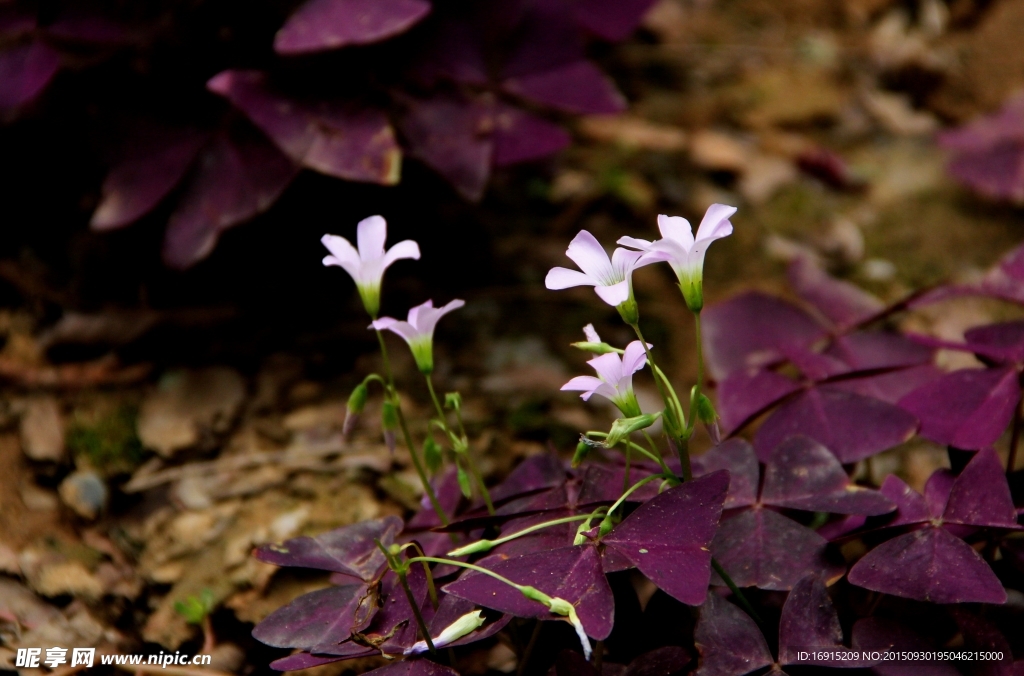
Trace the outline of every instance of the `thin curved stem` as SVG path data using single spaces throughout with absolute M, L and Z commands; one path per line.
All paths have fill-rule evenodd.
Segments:
M 451 522 L 439 502 L 433 487 L 428 478 L 423 463 L 416 450 L 397 395 L 386 347 L 381 331 L 375 330 L 381 350 L 385 373 L 387 380 L 387 395 L 392 400 L 403 435 L 405 443 L 408 449 L 416 471 L 431 504 L 443 525 L 447 526 Z
M 495 512 L 492 500 L 473 457 L 468 447 L 468 438 L 465 434 L 460 415 L 459 422 L 461 430 L 461 440 L 466 446 L 464 454 L 467 460 L 467 465 L 487 508 L 489 514 L 493 516 Z M 431 375 L 425 375 L 427 386 L 441 422 L 450 438 L 455 436 L 448 425 L 444 411 L 433 385 Z
M 577 521 L 583 521 L 594 518 L 595 514 L 582 514 L 557 519 L 533 525 L 511 534 L 493 540 L 483 539 L 448 552 L 447 556 L 463 556 L 467 554 L 486 551 L 501 544 L 549 527 Z
M 735 583 L 722 566 L 716 559 L 712 558 L 712 566 L 718 574 L 737 598 L 740 603 L 757 623 L 764 625 L 762 620 L 742 591 Z
M 688 448 L 688 444 L 684 443 L 684 436 L 680 435 L 676 440 L 680 458 L 682 474 L 685 481 L 692 480 L 692 472 Z M 671 427 L 681 431 L 686 420 L 678 420 L 678 415 L 673 406 L 673 401 L 666 393 L 665 388 L 656 376 L 655 382 L 668 411 L 672 412 L 670 423 Z M 637 323 L 632 326 L 645 351 L 648 362 L 651 366 L 653 372 L 656 367 L 653 356 Z M 692 409 L 691 412 L 691 421 L 692 425 Z M 674 402 L 678 402 L 677 396 Z

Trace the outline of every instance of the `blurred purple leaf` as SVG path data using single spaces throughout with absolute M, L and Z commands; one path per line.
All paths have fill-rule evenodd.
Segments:
M 287 155 L 297 163 L 319 172 L 349 180 L 392 185 L 400 180 L 401 152 L 386 114 L 377 108 L 336 101 L 302 101 L 290 98 L 274 90 L 260 71 L 228 71 L 219 73 L 208 81 L 208 89 L 228 99 L 268 136 Z
M 622 112 L 627 106 L 626 101 L 608 77 L 589 61 L 581 60 L 546 71 L 532 73 L 505 80 L 501 85 L 504 90 L 528 100 L 566 112 L 586 114 L 608 114 Z
M 782 360 L 784 349 L 805 347 L 826 334 L 825 329 L 803 310 L 779 298 L 756 292 L 749 292 L 705 308 L 702 314 L 704 352 L 710 374 L 719 380 L 740 369 L 765 366 Z
M 951 152 L 952 157 L 948 166 L 949 173 L 956 179 L 983 196 L 1018 203 L 1024 203 L 1024 95 L 1019 95 L 1008 100 L 1000 111 L 991 115 L 984 116 L 958 129 L 941 133 L 938 138 L 939 144 Z
M 810 389 L 781 405 L 759 428 L 754 443 L 759 459 L 766 461 L 775 447 L 789 436 L 803 434 L 817 440 L 834 453 L 841 463 L 852 463 L 903 443 L 912 437 L 917 428 L 917 420 L 901 408 L 882 401 L 830 386 L 824 385 Z
M 215 137 L 199 156 L 197 166 L 168 222 L 163 245 L 163 258 L 168 267 L 187 268 L 209 255 L 222 231 L 247 220 L 266 210 L 275 202 L 297 173 L 295 165 L 263 137 L 225 133 Z
M 370 671 L 364 672 L 364 676 L 459 676 L 457 672 L 450 668 L 436 663 L 424 658 L 408 659 L 393 663 Z
M 542 73 L 579 61 L 584 57 L 584 45 L 581 33 L 567 6 L 560 0 L 552 2 L 521 3 L 529 6 L 511 30 L 518 39 L 500 71 L 500 79 L 504 80 Z M 517 3 L 508 3 L 510 7 L 515 7 Z
M 254 628 L 252 634 L 254 638 L 270 646 L 307 649 L 323 644 L 337 644 L 347 639 L 353 632 L 366 628 L 377 609 L 368 587 L 363 584 L 330 587 L 305 594 L 271 613 Z
M 485 99 L 468 100 L 455 96 L 439 95 L 430 99 L 412 99 L 399 125 L 410 148 L 410 153 L 433 168 L 452 184 L 458 193 L 468 200 L 477 201 L 482 197 L 490 174 L 494 144 L 491 134 L 493 130 L 492 105 Z
M 922 495 L 917 492 L 895 475 L 891 474 L 885 478 L 879 491 L 894 502 L 897 506 L 896 517 L 887 524 L 892 527 L 909 524 L 922 523 L 939 516 L 932 511 Z
M 68 11 L 61 15 L 56 20 L 45 27 L 45 33 L 50 37 L 65 41 L 102 44 L 115 44 L 125 41 L 127 34 L 125 27 L 100 14 L 77 11 Z
M 904 624 L 890 619 L 877 617 L 865 617 L 855 622 L 852 632 L 852 646 L 855 650 L 866 651 L 893 651 L 924 652 L 935 651 L 938 647 Z M 958 676 L 959 672 L 950 662 L 931 660 L 899 661 L 881 661 L 871 669 L 877 676 Z
M 209 138 L 209 134 L 195 129 L 179 128 L 154 128 L 150 127 L 134 134 L 128 147 L 128 155 L 112 168 L 104 180 L 101 201 L 91 217 L 90 225 L 93 230 L 102 231 L 119 228 L 130 224 L 155 208 L 180 182 Z
M 555 454 L 543 453 L 528 457 L 524 460 L 511 471 L 501 484 L 491 489 L 491 497 L 493 502 L 500 503 L 510 498 L 524 494 L 558 486 L 564 483 L 567 477 L 566 471 L 562 462 Z
M 655 649 L 636 657 L 623 672 L 622 676 L 668 676 L 683 671 L 691 658 L 690 653 L 682 647 L 670 645 Z
M 945 373 L 929 363 L 919 366 L 904 368 L 869 376 L 835 380 L 828 384 L 830 388 L 847 391 L 886 402 L 890 404 L 896 404 L 911 391 L 923 385 L 942 377 Z
M 1005 255 L 997 265 L 988 271 L 980 282 L 942 286 L 923 294 L 910 303 L 910 307 L 918 307 L 953 298 L 964 296 L 988 296 L 1019 304 L 1024 304 L 1024 244 Z
M 671 596 L 688 605 L 698 605 L 704 602 L 710 575 L 711 553 L 708 549 L 719 521 L 729 482 L 728 473 L 723 471 L 713 473 L 671 488 L 643 504 L 602 539 L 606 547 L 614 549 L 628 559 L 656 585 Z
M 981 557 L 975 550 L 943 528 L 929 525 L 923 528 L 891 539 L 874 548 L 855 564 L 847 576 L 851 584 L 892 595 L 940 604 L 977 602 L 988 603 L 1005 603 L 1006 593 L 1000 581 Z
M 447 18 L 437 22 L 435 31 L 414 67 L 414 75 L 428 87 L 433 87 L 439 79 L 446 79 L 457 83 L 481 86 L 488 84 L 489 78 L 483 43 L 485 31 L 473 21 Z
M 37 25 L 36 19 L 34 15 L 30 13 L 24 13 L 17 10 L 11 2 L 6 4 L 0 4 L 0 37 L 6 40 L 10 40 L 20 37 L 29 33 L 35 29 Z
M 611 41 L 619 41 L 625 39 L 635 30 L 646 11 L 654 4 L 654 0 L 577 0 L 572 5 L 573 15 L 580 25 L 601 38 Z
M 741 676 L 773 663 L 774 659 L 762 633 L 754 621 L 742 610 L 716 594 L 710 593 L 701 608 L 694 633 L 694 641 L 700 656 L 699 667 L 694 676 Z
M 1010 421 L 1020 397 L 1020 387 L 1016 370 L 1011 367 L 985 369 L 965 369 L 953 372 L 919 387 L 899 400 L 899 406 L 917 416 L 921 422 L 920 435 L 941 444 L 968 450 L 978 449 L 991 445 L 1000 437 Z
M 1010 528 L 1017 528 L 1017 514 L 1003 468 L 998 455 L 994 449 L 988 448 L 977 452 L 960 474 L 952 483 L 942 516 L 944 522 L 956 523 L 965 525 Z
M 840 463 L 828 449 L 809 437 L 799 435 L 788 438 L 776 448 L 766 466 L 761 498 L 763 504 L 786 508 L 840 514 L 856 514 L 872 516 L 892 512 L 897 506 L 880 492 L 853 485 Z
M 788 270 L 789 281 L 795 292 L 804 300 L 809 303 L 836 326 L 842 329 L 850 328 L 881 313 L 885 307 L 881 300 L 848 282 L 836 279 L 825 272 L 816 261 L 807 256 L 797 256 L 790 264 Z
M 693 459 L 694 473 L 699 476 L 726 469 L 729 473 L 729 485 L 724 505 L 725 510 L 752 505 L 757 501 L 760 482 L 760 468 L 753 448 L 746 440 L 737 438 L 728 440 L 710 449 L 704 454 Z
M 555 153 L 568 146 L 571 141 L 570 135 L 560 126 L 510 105 L 499 103 L 496 108 L 493 133 L 494 145 L 492 162 L 494 166 L 499 167 L 546 157 Z
M 730 434 L 742 428 L 752 419 L 789 395 L 802 389 L 801 384 L 790 378 L 772 371 L 761 369 L 755 370 L 739 369 L 726 376 L 718 385 L 717 393 L 718 403 L 717 411 L 721 417 L 723 432 Z
M 581 545 L 527 554 L 491 564 L 489 569 L 518 584 L 533 586 L 552 597 L 562 598 L 573 605 L 588 636 L 598 640 L 606 639 L 612 629 L 614 600 L 601 566 L 601 561 L 596 546 Z M 543 604 L 528 599 L 516 589 L 487 575 L 471 571 L 443 588 L 445 592 L 489 608 L 521 617 L 534 617 L 544 619 L 556 619 Z
M 804 662 L 798 658 L 798 653 L 807 649 L 826 651 L 843 650 L 843 635 L 838 616 L 829 596 L 825 585 L 818 577 L 808 576 L 799 581 L 790 592 L 783 606 L 779 629 L 779 662 L 783 664 L 818 664 L 836 667 L 855 667 L 866 666 L 865 662 L 859 661 L 813 660 Z
M 846 363 L 851 371 L 863 371 L 879 369 L 892 369 L 912 367 L 931 363 L 934 357 L 933 350 L 900 334 L 882 331 L 859 331 L 841 336 L 832 342 L 825 353 Z
M 60 66 L 60 54 L 39 39 L 26 43 L 12 46 L 0 51 L 0 117 L 7 116 L 39 95 L 55 76 Z
M 558 655 L 547 676 L 601 676 L 585 657 L 574 651 L 563 649 Z
M 274 48 L 279 54 L 290 55 L 334 49 L 350 45 L 373 43 L 404 32 L 424 18 L 431 11 L 431 4 L 424 0 L 308 0 L 291 15 L 275 37 Z
M 307 652 L 299 652 L 274 661 L 269 664 L 270 668 L 279 671 L 290 671 L 307 669 L 339 661 L 346 658 L 341 657 L 325 656 L 315 656 Z
M 846 569 L 830 559 L 826 554 L 827 541 L 815 532 L 770 509 L 759 508 L 744 511 L 723 521 L 711 545 L 713 555 L 739 587 L 755 586 L 763 589 L 784 590 L 789 589 L 807 574 L 817 574 L 828 580 L 837 579 Z M 723 585 L 723 581 L 715 575 L 712 583 Z
M 261 561 L 275 565 L 327 570 L 348 575 L 357 580 L 370 581 L 374 579 L 386 563 L 385 557 L 373 540 L 379 540 L 386 546 L 391 545 L 402 528 L 402 521 L 398 517 L 390 516 L 361 522 L 333 530 L 315 537 L 305 536 L 288 540 L 283 543 L 259 546 L 254 552 L 254 556 Z
M 433 478 L 431 482 L 442 510 L 447 514 L 454 514 L 464 498 L 458 483 L 456 467 L 449 467 Z M 406 524 L 406 531 L 412 531 L 437 527 L 442 525 L 441 521 L 434 509 L 429 497 L 425 493 L 421 500 L 420 509 Z

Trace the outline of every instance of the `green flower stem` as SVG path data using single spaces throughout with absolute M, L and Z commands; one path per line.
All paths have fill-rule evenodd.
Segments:
M 459 421 L 461 432 L 461 445 L 466 446 L 464 455 L 471 474 L 486 505 L 489 514 L 493 516 L 495 511 L 489 492 L 484 483 L 478 468 L 468 448 L 468 438 L 465 433 L 460 414 Z M 457 438 L 448 425 L 444 411 L 433 385 L 431 375 L 425 375 L 426 383 L 440 420 L 454 447 Z
M 686 419 L 684 415 L 680 401 L 671 383 L 663 371 L 652 363 L 652 369 L 657 378 L 661 380 L 669 394 L 671 398 L 672 409 L 675 415 L 677 420 L 685 422 Z
M 412 437 L 403 413 L 394 383 L 393 377 L 386 347 L 382 334 L 379 330 L 375 330 L 381 351 L 387 384 L 387 395 L 393 402 L 406 445 L 408 449 L 416 471 L 431 504 L 443 525 L 447 526 L 450 521 L 447 515 L 441 506 L 432 485 L 429 481 L 422 462 L 412 441 Z
M 712 566 L 716 573 L 720 576 L 748 613 L 758 624 L 763 624 L 762 620 L 742 591 L 735 583 L 716 559 L 712 558 Z
M 642 434 L 649 445 L 651 449 L 651 454 L 656 458 L 664 473 L 671 475 L 674 474 L 664 461 L 664 459 L 658 450 L 655 443 L 646 430 L 641 430 Z
M 657 474 L 643 478 L 626 490 L 620 498 L 609 508 L 607 512 L 609 516 L 634 492 L 651 481 L 659 479 L 664 480 L 668 477 L 663 475 Z M 674 478 L 674 475 L 670 472 L 667 476 Z
M 532 588 L 516 583 L 506 578 L 495 572 L 478 565 L 440 557 L 418 556 L 407 559 L 406 563 L 414 563 L 423 561 L 460 567 L 475 571 L 489 576 L 516 589 L 525 595 L 524 590 L 531 590 Z
M 429 628 L 422 615 L 416 600 L 407 581 L 407 575 L 411 560 L 405 563 L 400 562 L 378 538 L 373 542 L 384 555 L 389 567 L 398 577 L 409 602 L 413 610 L 419 629 L 422 634 L 431 654 L 435 654 L 436 650 L 429 632 Z
M 695 410 L 696 402 L 700 395 L 703 383 L 702 331 L 700 311 L 693 312 L 695 323 L 696 351 L 697 363 L 697 376 L 695 386 L 691 392 L 691 396 L 689 414 L 689 419 L 687 429 L 687 439 L 692 433 L 696 420 L 696 412 Z
M 663 458 L 650 452 L 632 441 L 624 440 L 624 443 L 628 444 L 631 449 L 638 452 L 649 459 L 660 464 L 664 471 L 669 474 L 673 474 L 664 462 Z M 585 436 L 600 439 L 607 438 L 609 433 L 593 430 L 585 432 Z
M 488 551 L 494 547 L 504 543 L 518 538 L 539 530 L 553 526 L 579 521 L 583 521 L 594 518 L 595 514 L 582 514 L 557 519 L 537 524 L 494 540 L 483 539 L 459 548 L 447 553 L 447 556 L 455 557 L 475 553 L 480 553 Z
M 673 404 L 678 402 L 678 398 L 673 399 L 667 393 L 660 379 L 656 377 L 655 382 L 666 407 L 666 413 L 671 413 L 669 423 L 670 428 L 674 430 L 682 430 L 684 421 L 679 419 Z M 683 434 L 676 438 L 680 458 L 682 473 L 684 481 L 692 480 L 692 472 L 688 448 L 688 444 L 683 444 Z M 648 362 L 652 367 L 652 371 L 656 370 L 655 362 L 637 322 L 632 326 L 645 351 Z
M 435 609 L 440 605 L 432 572 L 427 562 L 422 562 L 422 566 L 424 570 L 428 587 L 428 591 L 432 604 Z M 414 548 L 421 556 L 425 556 L 425 552 L 422 548 L 415 540 L 402 546 L 401 550 L 403 551 L 407 548 Z

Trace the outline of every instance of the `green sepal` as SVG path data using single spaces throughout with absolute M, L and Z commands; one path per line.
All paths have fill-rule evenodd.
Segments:
M 620 418 L 615 420 L 608 435 L 605 440 L 604 444 L 610 449 L 634 432 L 647 428 L 654 424 L 661 415 L 661 412 L 653 414 L 645 414 L 628 418 Z

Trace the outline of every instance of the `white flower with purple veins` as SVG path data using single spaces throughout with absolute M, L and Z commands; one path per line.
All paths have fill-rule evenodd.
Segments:
M 642 415 L 632 387 L 632 375 L 643 368 L 646 362 L 645 347 L 638 341 L 632 341 L 625 349 L 623 354 L 613 353 L 603 354 L 588 361 L 599 376 L 577 376 L 561 387 L 561 391 L 582 391 L 581 398 L 586 402 L 594 393 L 611 400 L 626 418 Z
M 425 374 L 431 374 L 433 369 L 432 346 L 433 333 L 437 323 L 446 314 L 465 305 L 464 300 L 456 299 L 440 308 L 434 308 L 432 299 L 409 310 L 407 322 L 388 317 L 384 317 L 374 320 L 369 327 L 376 330 L 390 330 L 404 339 L 409 346 L 419 370 Z
M 380 305 L 380 293 L 382 278 L 386 269 L 393 263 L 402 259 L 420 259 L 420 251 L 417 243 L 412 240 L 403 240 L 386 252 L 384 247 L 387 227 L 384 217 L 377 215 L 361 220 L 357 226 L 357 237 L 358 251 L 347 239 L 335 235 L 325 234 L 320 240 L 331 253 L 323 259 L 323 266 L 340 266 L 354 279 L 364 307 L 372 318 L 376 319 Z
M 557 290 L 586 285 L 595 287 L 595 291 L 600 298 L 610 305 L 618 306 L 631 298 L 631 276 L 634 268 L 656 262 L 660 259 L 641 262 L 642 252 L 616 248 L 610 259 L 604 248 L 590 232 L 583 230 L 570 242 L 566 255 L 580 267 L 583 272 L 560 267 L 551 268 L 544 283 L 548 289 Z
M 630 237 L 621 237 L 617 243 L 644 252 L 639 265 L 662 261 L 668 262 L 675 272 L 685 299 L 691 310 L 699 312 L 703 305 L 702 288 L 702 271 L 704 259 L 708 246 L 714 241 L 732 234 L 733 227 L 729 219 L 738 210 L 734 207 L 714 203 L 707 210 L 694 237 L 691 225 L 685 218 L 658 215 L 658 224 L 663 238 L 654 242 Z

